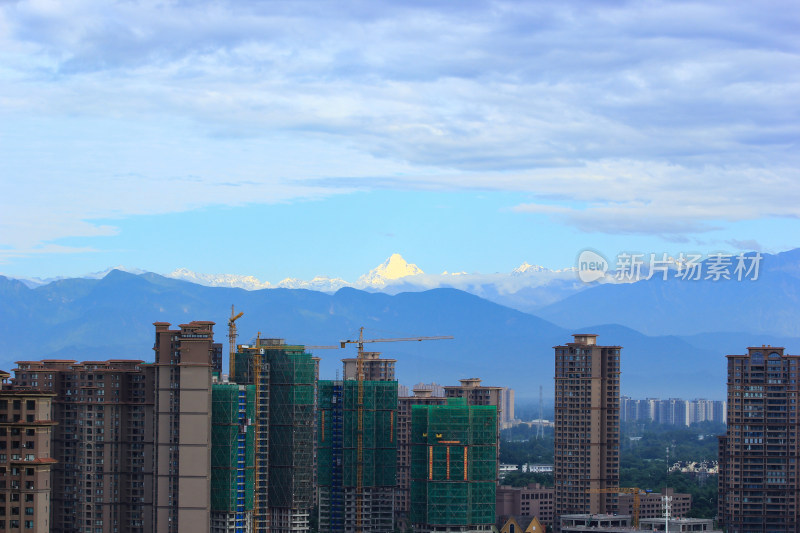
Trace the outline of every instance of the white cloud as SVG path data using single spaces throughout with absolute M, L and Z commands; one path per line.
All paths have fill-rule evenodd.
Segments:
M 677 234 L 700 232 L 722 221 L 797 215 L 800 64 L 797 2 L 456 2 L 229 2 L 221 1 L 59 2 L 36 0 L 0 4 L 0 153 L 0 183 L 16 200 L 3 202 L 1 242 L 23 248 L 64 236 L 109 234 L 113 229 L 93 227 L 90 219 L 189 209 L 209 204 L 272 201 L 329 194 L 347 187 L 480 188 L 525 191 L 542 200 L 517 207 L 519 211 L 548 212 L 585 230 Z

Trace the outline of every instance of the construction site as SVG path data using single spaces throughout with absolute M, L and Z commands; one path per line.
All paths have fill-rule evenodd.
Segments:
M 446 405 L 412 405 L 411 444 L 411 521 L 415 526 L 415 531 L 437 532 L 490 531 L 495 520 L 495 499 L 497 458 L 497 409 L 493 406 L 469 406 L 465 398 L 450 398 Z
M 291 533 L 308 531 L 310 515 L 313 505 L 314 406 L 315 402 L 316 362 L 303 346 L 285 344 L 282 339 L 257 339 L 253 345 L 239 345 L 233 359 L 233 378 L 236 383 L 253 385 L 255 390 L 254 415 L 255 453 L 255 478 L 253 520 L 255 533 Z
M 368 531 L 390 533 L 394 530 L 394 490 L 396 483 L 397 442 L 396 437 L 397 385 L 395 381 L 347 381 L 319 381 L 318 452 L 319 515 L 320 531 L 337 532 Z
M 251 530 L 254 495 L 253 491 L 255 470 L 255 429 L 251 422 L 255 417 L 255 386 L 226 383 L 217 383 L 212 386 L 212 442 L 211 465 L 211 533 L 227 531 L 245 532 Z

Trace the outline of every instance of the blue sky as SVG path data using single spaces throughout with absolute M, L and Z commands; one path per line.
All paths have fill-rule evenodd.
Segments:
M 800 6 L 795 2 L 582 2 L 237 2 L 215 1 L 130 2 L 38 0 L 0 3 L 0 273 L 18 276 L 78 275 L 120 264 L 164 273 L 183 266 L 197 272 L 251 274 L 268 281 L 325 274 L 352 280 L 396 251 L 426 271 L 507 272 L 524 261 L 555 268 L 571 266 L 579 250 L 590 246 L 613 257 L 618 251 L 665 252 L 761 249 L 770 253 L 800 246 Z

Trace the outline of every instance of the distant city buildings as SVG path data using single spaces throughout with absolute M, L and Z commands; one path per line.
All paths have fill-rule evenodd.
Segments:
M 798 407 L 800 363 L 800 356 L 786 354 L 783 347 L 749 347 L 745 355 L 727 355 L 728 394 L 727 433 L 719 438 L 718 512 L 720 523 L 730 533 L 742 533 L 754 531 L 783 533 L 796 532 L 800 521 L 800 472 L 798 462 L 800 452 Z
M 638 399 L 622 396 L 620 406 L 620 416 L 622 422 L 648 421 L 663 424 L 688 426 L 694 423 L 709 421 L 720 423 L 725 423 L 726 415 L 726 402 L 713 400 L 703 399 L 686 400 L 677 398 L 663 399 L 654 398 Z
M 603 490 L 619 486 L 620 392 L 620 346 L 597 346 L 597 335 L 580 334 L 573 335 L 574 341 L 555 348 L 555 419 L 554 474 L 555 490 L 554 513 L 556 517 L 580 513 L 615 513 L 618 509 L 618 497 L 615 492 Z
M 718 461 L 712 461 L 705 460 L 701 461 L 680 461 L 675 463 L 669 468 L 669 472 L 679 472 L 692 475 L 702 484 L 711 476 L 716 476 L 719 472 L 719 465 Z

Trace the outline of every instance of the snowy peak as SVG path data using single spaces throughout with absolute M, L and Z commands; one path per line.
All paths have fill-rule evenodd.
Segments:
M 185 268 L 179 268 L 166 275 L 168 277 L 178 279 L 206 286 L 220 287 L 243 288 L 247 290 L 257 290 L 271 287 L 270 282 L 263 282 L 253 276 L 243 276 L 228 274 L 204 274 L 194 272 Z
M 406 262 L 404 258 L 398 253 L 393 254 L 383 263 L 358 279 L 357 285 L 361 286 L 376 287 L 381 287 L 385 286 L 387 281 L 391 280 L 395 280 L 409 276 L 419 275 L 424 273 L 417 265 Z
M 295 278 L 287 278 L 278 283 L 278 288 L 299 289 L 306 289 L 324 292 L 334 292 L 343 287 L 350 286 L 348 282 L 340 278 L 333 278 L 326 276 L 315 276 L 312 280 L 308 281 Z
M 546 268 L 538 265 L 532 265 L 526 262 L 522 262 L 524 263 L 518 267 L 512 270 L 512 274 L 520 275 L 523 274 L 528 274 L 540 272 L 545 272 L 550 270 Z

